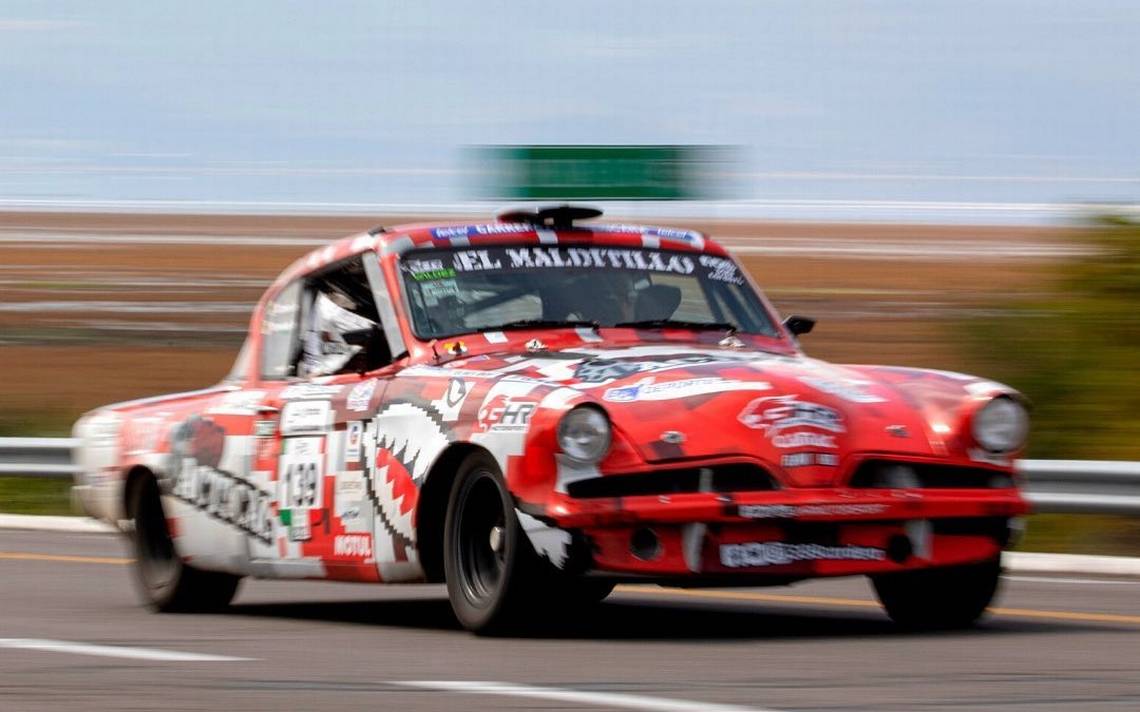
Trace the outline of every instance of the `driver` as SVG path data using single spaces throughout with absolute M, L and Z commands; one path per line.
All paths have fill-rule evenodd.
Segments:
M 579 277 L 569 286 L 556 294 L 554 302 L 562 313 L 552 318 L 563 318 L 569 320 L 595 321 L 600 324 L 608 326 L 633 319 L 633 308 L 639 275 L 619 270 L 607 270 Z
M 330 375 L 342 371 L 363 348 L 358 345 L 349 344 L 343 337 L 344 333 L 369 329 L 374 322 L 353 312 L 355 305 L 350 298 L 338 292 L 319 292 L 314 300 L 310 313 L 309 325 L 305 332 L 300 371 L 302 376 Z

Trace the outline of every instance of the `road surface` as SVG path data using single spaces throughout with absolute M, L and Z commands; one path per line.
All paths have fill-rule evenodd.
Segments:
M 787 588 L 693 591 L 624 587 L 586 618 L 552 614 L 557 624 L 519 638 L 480 639 L 457 629 L 441 587 L 246 581 L 231 612 L 224 615 L 157 615 L 139 607 L 131 583 L 127 547 L 115 536 L 0 531 L 0 710 L 274 710 L 356 709 L 573 710 L 612 709 L 677 710 L 1017 710 L 1120 710 L 1140 708 L 1140 580 L 1010 576 L 996 611 L 976 631 L 906 635 L 889 624 L 863 580 L 816 582 Z

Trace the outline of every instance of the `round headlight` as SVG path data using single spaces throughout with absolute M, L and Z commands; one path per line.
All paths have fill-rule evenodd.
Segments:
M 1000 395 L 992 400 L 975 413 L 972 424 L 973 438 L 986 450 L 993 453 L 1007 453 L 1018 449 L 1024 445 L 1027 438 L 1029 426 L 1028 414 L 1024 406 L 1012 398 Z
M 591 406 L 579 406 L 572 409 L 564 415 L 558 426 L 557 433 L 558 444 L 564 453 L 575 460 L 588 463 L 598 462 L 608 451 L 611 441 L 611 426 L 608 418 L 601 409 Z

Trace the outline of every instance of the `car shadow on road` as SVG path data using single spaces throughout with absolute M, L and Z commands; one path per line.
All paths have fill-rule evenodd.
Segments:
M 977 627 L 967 631 L 913 632 L 898 628 L 876 609 L 791 608 L 777 605 L 743 605 L 724 602 L 637 600 L 619 598 L 580 610 L 553 608 L 540 613 L 539 622 L 511 632 L 510 637 L 542 639 L 599 640 L 754 640 L 875 637 L 1027 635 L 1087 630 L 1128 632 L 1118 628 L 1066 621 L 1037 621 L 1009 618 L 987 618 Z M 417 598 L 413 599 L 360 600 L 295 603 L 258 603 L 233 605 L 231 614 L 257 617 L 317 621 L 439 631 L 461 630 L 446 599 Z

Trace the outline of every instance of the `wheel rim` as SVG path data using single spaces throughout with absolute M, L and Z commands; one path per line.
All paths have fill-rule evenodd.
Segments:
M 176 574 L 178 562 L 172 541 L 169 535 L 165 516 L 156 486 L 150 482 L 140 500 L 136 520 L 136 535 L 138 563 L 143 579 L 147 586 L 154 590 L 160 590 L 168 586 Z
M 479 471 L 473 474 L 460 505 L 456 526 L 459 582 L 466 598 L 475 605 L 482 606 L 489 604 L 497 595 L 504 578 L 509 545 L 505 524 L 505 513 L 499 487 L 493 475 L 487 471 Z

